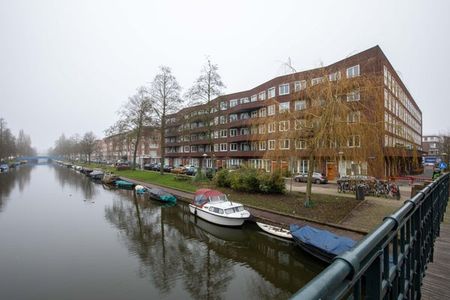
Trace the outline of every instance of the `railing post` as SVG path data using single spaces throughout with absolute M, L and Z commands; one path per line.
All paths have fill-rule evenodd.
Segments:
M 366 281 L 365 291 L 366 298 L 364 299 L 371 300 L 377 300 L 381 299 L 382 279 L 382 265 L 381 252 L 379 252 L 378 255 L 366 272 Z

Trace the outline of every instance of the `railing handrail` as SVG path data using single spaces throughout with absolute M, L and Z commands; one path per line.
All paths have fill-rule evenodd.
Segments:
M 356 282 L 360 290 L 362 277 L 377 259 L 384 254 L 391 256 L 390 250 L 394 251 L 394 246 L 389 249 L 389 243 L 394 243 L 397 254 L 399 247 L 399 234 L 403 234 L 401 244 L 403 248 L 402 257 L 396 257 L 394 264 L 396 271 L 400 270 L 400 263 L 406 264 L 405 260 L 410 256 L 411 248 L 417 244 L 415 238 L 417 234 L 420 239 L 423 230 L 417 231 L 417 225 L 422 229 L 424 221 L 433 223 L 434 218 L 440 218 L 437 227 L 442 219 L 448 197 L 449 174 L 445 174 L 423 189 L 411 199 L 405 201 L 403 206 L 385 219 L 382 223 L 357 244 L 354 248 L 335 258 L 331 265 L 319 274 L 298 292 L 292 296 L 292 299 L 329 299 L 342 298 L 355 288 Z M 432 244 L 439 231 L 439 228 L 430 228 L 433 237 Z M 412 239 L 405 239 L 405 230 L 411 230 Z M 426 201 L 433 203 L 427 203 L 429 212 L 424 209 L 417 211 Z M 421 262 L 427 265 L 429 254 L 425 253 L 423 259 L 427 261 Z M 437 204 L 441 211 L 435 211 L 435 201 L 443 201 Z M 392 258 L 385 258 L 388 262 L 388 270 L 383 271 L 390 273 L 389 260 Z M 418 215 L 417 219 L 411 220 L 414 214 Z M 390 287 L 388 283 L 381 293 Z M 406 223 L 408 223 L 408 229 L 404 229 Z M 433 249 L 431 244 L 431 252 L 431 258 Z M 379 276 L 381 278 L 382 267 Z M 422 246 L 421 240 L 418 244 Z M 426 226 L 430 227 L 428 222 Z M 426 218 L 431 218 L 431 221 Z

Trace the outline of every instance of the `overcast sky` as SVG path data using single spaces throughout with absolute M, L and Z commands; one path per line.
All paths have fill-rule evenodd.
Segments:
M 450 130 L 449 80 L 450 28 L 450 1 L 236 1 L 130 1 L 62 1 L 38 1 L 0 0 L 0 117 L 4 117 L 15 134 L 21 129 L 30 134 L 34 145 L 40 152 L 48 149 L 63 132 L 68 136 L 93 130 L 98 137 L 103 137 L 103 130 L 116 121 L 118 108 L 141 85 L 149 84 L 161 64 L 171 67 L 184 91 L 192 85 L 208 55 L 217 64 L 228 93 L 249 89 L 285 72 L 283 65 L 289 58 L 298 71 L 329 64 L 378 44 L 396 69 L 423 112 L 423 134 L 437 133 Z

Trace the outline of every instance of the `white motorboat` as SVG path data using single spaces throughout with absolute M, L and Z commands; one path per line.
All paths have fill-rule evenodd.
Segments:
M 256 222 L 256 223 L 263 231 L 275 236 L 287 239 L 293 239 L 293 238 L 289 230 L 279 227 L 263 223 L 259 222 Z
M 190 212 L 198 217 L 215 224 L 225 226 L 240 226 L 250 217 L 250 213 L 246 210 L 242 204 L 228 200 L 227 196 L 219 191 L 208 189 L 200 189 L 195 194 L 193 202 L 189 206 Z

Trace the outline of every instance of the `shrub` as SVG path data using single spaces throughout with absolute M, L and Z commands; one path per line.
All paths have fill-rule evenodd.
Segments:
M 230 172 L 226 169 L 222 169 L 216 173 L 213 179 L 215 185 L 219 187 L 227 187 L 227 188 L 231 187 L 230 176 Z
M 233 190 L 247 192 L 259 192 L 259 183 L 257 177 L 258 174 L 256 169 L 248 168 L 243 167 L 235 171 L 230 174 L 230 185 Z
M 259 187 L 259 191 L 265 193 L 283 193 L 285 190 L 285 182 L 281 172 L 277 171 L 278 172 L 270 173 L 260 173 L 258 176 Z
M 196 173 L 194 178 L 194 182 L 205 182 L 210 180 L 207 175 L 204 170 L 199 169 Z

